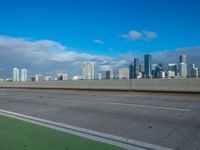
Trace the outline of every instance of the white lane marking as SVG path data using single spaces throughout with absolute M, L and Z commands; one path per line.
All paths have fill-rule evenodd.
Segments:
M 176 150 L 174 149 L 168 148 L 160 146 L 147 143 L 139 141 L 126 138 L 113 135 L 96 131 L 78 127 L 69 125 L 62 123 L 51 121 L 43 119 L 25 115 L 13 112 L 0 109 L 0 115 L 2 115 L 14 118 L 25 121 L 42 126 L 50 128 L 75 135 L 93 140 L 94 140 L 109 144 L 124 148 L 130 150 Z
M 34 97 L 19 97 L 17 98 L 16 99 L 16 100 L 20 100 L 27 99 L 32 99 Z
M 158 106 L 146 105 L 134 104 L 122 103 L 108 102 L 101 102 L 101 104 L 116 105 L 125 106 L 136 107 L 140 107 L 153 109 L 168 110 L 179 111 L 190 112 L 193 110 L 189 109 L 180 108 L 170 107 L 166 107 Z
M 9 95 L 6 93 L 0 93 L 0 95 L 5 96 Z

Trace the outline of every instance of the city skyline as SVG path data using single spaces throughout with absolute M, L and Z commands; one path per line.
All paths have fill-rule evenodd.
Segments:
M 196 68 L 196 64 L 187 64 L 187 56 L 185 55 L 180 55 L 178 59 L 179 59 L 179 63 L 172 63 L 164 64 L 161 62 L 157 64 L 152 63 L 152 55 L 150 54 L 145 54 L 144 57 L 144 64 L 140 63 L 140 61 L 143 62 L 138 58 L 134 58 L 131 63 L 127 66 L 123 67 L 122 66 L 120 67 L 116 70 L 118 73 L 113 74 L 113 69 L 111 68 L 103 72 L 101 72 L 95 68 L 94 64 L 91 62 L 84 62 L 82 65 L 82 74 L 77 74 L 70 78 L 68 78 L 68 73 L 61 73 L 61 72 L 57 74 L 57 77 L 48 75 L 43 76 L 42 74 L 35 74 L 35 78 L 32 74 L 28 76 L 28 71 L 25 67 L 21 69 L 21 74 L 19 73 L 19 69 L 15 67 L 14 69 L 13 67 L 13 76 L 12 81 L 17 82 L 22 81 L 20 82 L 27 81 L 39 81 L 43 80 L 47 81 L 56 80 L 94 80 L 99 79 L 97 80 L 108 79 L 139 79 L 164 78 L 198 78 L 200 74 L 200 69 Z M 95 72 L 99 72 L 96 75 Z M 20 74 L 21 76 L 21 81 L 20 78 Z M 10 79 L 7 80 L 10 81 Z
M 134 57 L 142 60 L 144 54 L 149 53 L 154 56 L 153 63 L 180 63 L 176 58 L 183 54 L 187 55 L 188 60 L 188 64 L 194 63 L 198 68 L 200 63 L 200 29 L 199 31 L 200 22 L 199 17 L 200 13 L 198 9 L 200 5 L 199 0 L 179 0 L 173 1 L 171 0 L 159 2 L 145 0 L 141 1 L 123 0 L 110 1 L 100 0 L 95 1 L 87 0 L 83 2 L 81 0 L 67 1 L 62 0 L 45 2 L 36 0 L 25 1 L 9 0 L 1 3 L 0 10 L 1 23 L 0 34 L 0 49 L 1 53 L 0 68 L 0 78 L 8 78 L 12 76 L 11 70 L 14 66 L 29 68 L 31 74 L 39 73 L 51 76 L 59 72 L 70 72 L 70 74 L 81 74 L 81 64 L 84 62 L 93 62 L 99 71 L 104 71 L 112 68 L 115 70 L 120 67 L 130 64 Z

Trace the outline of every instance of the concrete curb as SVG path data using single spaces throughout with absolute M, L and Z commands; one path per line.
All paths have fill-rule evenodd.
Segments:
M 51 121 L 43 119 L 25 115 L 17 113 L 4 110 L 0 109 L 0 115 L 2 115 L 14 118 L 25 121 L 42 126 L 54 129 L 60 131 L 72 134 L 89 139 L 94 140 L 101 142 L 107 143 L 113 145 L 127 149 L 132 150 L 173 150 L 175 149 L 168 148 L 143 142 L 130 139 L 117 136 L 105 133 L 103 133 L 87 129 L 73 126 L 62 123 Z

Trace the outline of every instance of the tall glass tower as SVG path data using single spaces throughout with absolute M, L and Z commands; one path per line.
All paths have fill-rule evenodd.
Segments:
M 20 81 L 19 76 L 19 69 L 17 68 L 13 68 L 13 81 L 15 82 L 19 82 Z
M 133 79 L 134 77 L 134 64 L 130 64 L 129 67 L 129 75 L 130 79 Z
M 83 80 L 93 80 L 94 78 L 94 64 L 90 62 L 86 62 L 83 64 L 82 71 Z
M 21 81 L 23 82 L 27 81 L 27 73 L 28 73 L 27 69 L 23 68 L 22 70 L 21 68 Z
M 144 73 L 146 77 L 147 78 L 151 78 L 152 74 L 151 75 L 152 65 L 151 67 L 152 63 L 152 55 L 148 54 L 145 54 L 144 57 L 144 70 L 145 68 Z

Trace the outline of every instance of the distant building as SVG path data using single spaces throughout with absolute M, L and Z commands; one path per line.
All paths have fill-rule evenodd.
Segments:
M 76 75 L 72 77 L 72 80 L 81 80 L 82 78 L 82 76 L 78 75 Z
M 198 77 L 200 77 L 200 69 L 198 69 Z
M 186 78 L 187 76 L 187 67 L 185 63 L 180 63 L 179 66 L 179 76 L 182 77 Z
M 179 58 L 179 76 L 182 77 L 186 78 L 187 76 L 187 68 L 186 55 L 180 55 Z
M 155 78 L 161 78 L 160 75 L 161 77 L 160 72 L 165 72 L 164 65 L 162 63 L 158 63 L 160 64 L 156 65 L 155 70 Z
M 23 68 L 22 70 L 21 68 L 21 82 L 26 82 L 28 79 L 28 73 L 27 69 Z
M 68 80 L 68 74 L 63 74 L 63 80 Z
M 52 79 L 52 77 L 50 76 L 45 76 L 45 81 L 51 81 Z
M 156 78 L 157 77 L 156 72 L 157 74 L 157 70 L 158 64 L 153 64 L 151 65 L 152 67 L 151 73 L 153 78 Z
M 151 78 L 152 76 L 151 72 L 152 68 L 151 64 L 152 66 L 152 55 L 148 54 L 145 54 L 144 57 L 144 73 L 146 78 Z
M 113 79 L 113 71 L 111 70 L 107 70 L 106 73 L 106 79 Z
M 167 77 L 170 78 L 175 78 L 175 72 L 170 70 L 168 70 L 167 73 Z
M 135 63 L 129 65 L 129 75 L 130 79 L 134 79 L 134 64 Z
M 157 72 L 157 77 L 160 78 L 164 79 L 165 77 L 165 72 L 164 71 L 161 71 Z
M 125 67 L 127 68 L 120 68 L 119 71 L 119 79 L 129 79 L 129 68 Z
M 35 77 L 35 81 L 41 81 L 42 79 L 42 78 L 41 74 L 36 74 Z
M 68 80 L 68 74 L 64 73 L 58 73 L 58 80 Z
M 187 63 L 186 59 L 186 55 L 180 55 L 179 58 L 179 63 L 185 63 L 186 64 Z
M 178 76 L 178 65 L 173 63 L 169 63 L 171 64 L 168 64 L 167 69 L 167 71 L 173 71 L 175 74 L 175 76 Z
M 98 78 L 98 80 L 102 80 L 102 75 L 99 71 L 98 74 L 97 80 Z
M 35 77 L 34 76 L 30 76 L 29 79 L 29 81 L 35 81 Z
M 86 62 L 83 64 L 82 71 L 83 80 L 93 80 L 94 78 L 94 64 L 90 62 Z
M 140 64 L 139 67 L 139 71 L 141 74 L 143 78 L 144 76 L 144 64 Z
M 142 73 L 140 71 L 137 77 L 137 79 L 141 79 L 142 77 Z
M 191 70 L 190 71 L 191 76 L 190 77 L 194 78 L 198 78 L 198 67 L 197 69 L 193 63 Z
M 19 82 L 20 81 L 19 74 L 19 69 L 17 68 L 13 68 L 13 81 L 15 82 Z
M 134 58 L 134 69 L 133 70 L 134 74 L 134 78 L 137 79 L 140 71 L 139 64 L 139 58 Z
M 62 73 L 58 73 L 58 80 L 62 80 Z

